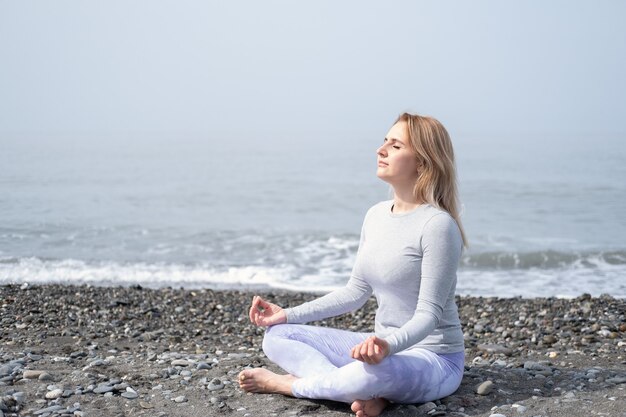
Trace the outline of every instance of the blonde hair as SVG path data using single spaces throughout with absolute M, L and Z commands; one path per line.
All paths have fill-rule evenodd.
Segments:
M 453 147 L 448 133 L 442 124 L 435 118 L 406 113 L 402 113 L 394 123 L 406 122 L 409 141 L 417 159 L 419 176 L 413 190 L 415 197 L 419 200 L 430 204 L 449 213 L 456 222 L 460 231 L 464 246 L 467 247 L 468 243 L 460 218 L 457 181 Z

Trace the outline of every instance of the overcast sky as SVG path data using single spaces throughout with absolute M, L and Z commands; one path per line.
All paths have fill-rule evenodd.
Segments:
M 626 1 L 596 1 L 266 1 L 18 1 L 0 0 L 0 136 L 17 132 L 274 132 L 313 132 L 379 129 L 404 110 L 433 115 L 453 130 L 471 133 L 626 133 Z

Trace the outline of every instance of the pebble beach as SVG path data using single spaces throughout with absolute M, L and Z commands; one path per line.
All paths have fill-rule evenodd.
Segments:
M 261 346 L 264 330 L 249 323 L 247 313 L 253 291 L 161 289 L 52 285 L 32 286 L 27 284 L 0 286 L 0 417 L 27 416 L 242 416 L 315 416 L 342 417 L 352 415 L 348 404 L 290 398 L 278 395 L 248 394 L 238 388 L 237 374 L 250 366 L 280 371 L 264 357 Z M 451 396 L 426 404 L 391 404 L 382 416 L 479 416 L 490 417 L 535 416 L 626 416 L 626 300 L 605 295 L 596 298 L 585 294 L 575 298 L 493 298 L 462 296 L 456 298 L 465 336 L 465 374 L 460 388 Z M 371 332 L 376 305 L 373 299 L 359 311 L 314 324 Z M 262 293 L 265 298 L 286 308 L 314 298 L 316 294 L 273 291 Z

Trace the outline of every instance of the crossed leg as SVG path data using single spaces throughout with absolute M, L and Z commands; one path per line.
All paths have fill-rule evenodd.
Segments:
M 458 353 L 460 360 L 460 370 L 456 359 L 455 364 L 432 352 L 421 349 L 398 353 L 387 358 L 378 365 L 370 365 L 352 359 L 349 354 L 351 347 L 366 339 L 370 334 L 310 326 L 285 324 L 269 327 L 262 345 L 268 358 L 287 371 L 288 375 L 279 375 L 262 368 L 243 370 L 240 375 L 240 386 L 248 392 L 269 392 L 305 398 L 328 399 L 350 403 L 357 417 L 373 417 L 379 415 L 387 405 L 389 400 L 399 402 L 424 402 L 440 398 L 455 391 L 462 377 L 462 352 Z

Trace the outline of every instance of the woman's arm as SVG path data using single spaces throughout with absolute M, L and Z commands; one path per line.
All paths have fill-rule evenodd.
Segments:
M 462 241 L 459 229 L 455 221 L 446 213 L 441 213 L 432 217 L 426 224 L 423 229 L 421 244 L 423 252 L 420 287 L 416 309 L 413 317 L 401 327 L 385 338 L 389 345 L 391 354 L 401 351 L 419 342 L 431 333 L 438 325 L 443 313 L 444 308 L 456 281 L 456 273 L 462 250 Z
M 285 309 L 288 323 L 303 323 L 340 315 L 357 309 L 363 306 L 372 294 L 372 290 L 369 284 L 364 280 L 355 275 L 353 270 L 351 277 L 346 286 L 338 289 L 324 296 L 293 308 Z M 368 217 L 370 213 L 371 208 L 366 214 L 362 225 L 359 246 L 357 253 L 356 262 L 359 262 L 359 253 L 366 242 L 366 235 L 365 231 Z
M 363 306 L 372 294 L 372 289 L 365 281 L 353 275 L 350 279 L 346 286 L 333 291 L 321 297 L 293 308 L 284 309 L 287 317 L 287 323 L 303 323 L 340 315 L 357 309 Z

